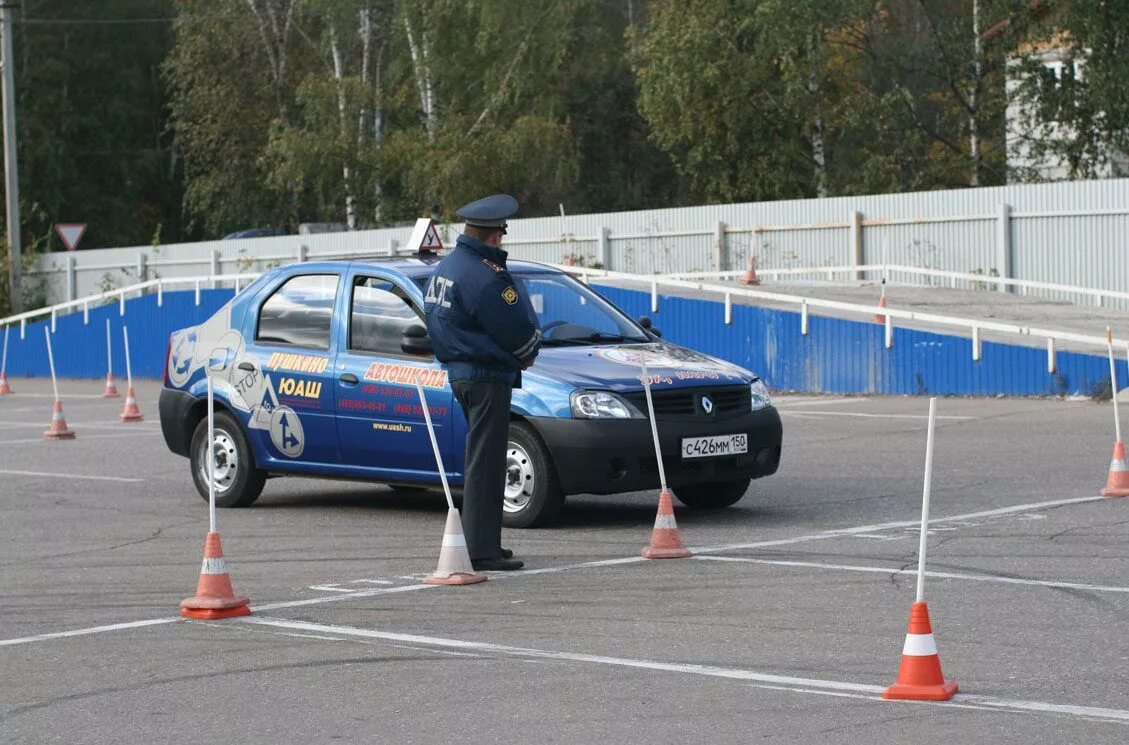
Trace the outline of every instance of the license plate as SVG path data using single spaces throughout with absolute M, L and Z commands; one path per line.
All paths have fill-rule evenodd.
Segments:
M 682 438 L 682 458 L 715 457 L 747 453 L 747 434 L 732 434 L 732 435 L 710 436 L 687 438 Z

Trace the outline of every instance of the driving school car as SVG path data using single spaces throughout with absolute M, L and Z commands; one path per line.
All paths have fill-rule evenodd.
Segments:
M 268 476 L 289 475 L 370 480 L 404 490 L 426 490 L 441 484 L 415 381 L 421 381 L 449 483 L 462 485 L 466 421 L 452 393 L 445 367 L 433 356 L 423 317 L 424 291 L 439 256 L 423 254 L 385 260 L 291 264 L 264 273 L 204 323 L 171 335 L 159 408 L 162 430 L 169 449 L 189 459 L 191 475 L 201 496 L 208 499 L 206 379 L 212 377 L 216 404 L 213 478 L 219 507 L 245 507 L 256 501 Z M 541 351 L 513 394 L 507 453 L 504 525 L 523 528 L 552 522 L 567 495 L 621 493 L 658 487 L 659 476 L 641 370 L 646 363 L 667 483 L 681 502 L 692 508 L 724 508 L 742 499 L 752 480 L 776 472 L 781 454 L 782 424 L 763 383 L 749 370 L 665 341 L 645 317 L 638 323 L 568 273 L 536 263 L 514 261 L 508 263 L 517 290 L 528 297 L 545 335 Z

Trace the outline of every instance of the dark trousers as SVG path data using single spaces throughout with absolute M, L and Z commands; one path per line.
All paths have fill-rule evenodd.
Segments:
M 474 560 L 501 558 L 501 527 L 506 476 L 506 453 L 512 388 L 510 384 L 465 380 L 456 380 L 451 383 L 454 394 L 462 409 L 468 425 L 465 455 L 462 521 L 470 558 Z

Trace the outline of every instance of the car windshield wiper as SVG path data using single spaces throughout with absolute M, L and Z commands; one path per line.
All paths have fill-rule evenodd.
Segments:
M 542 340 L 542 346 L 567 345 L 587 345 L 592 344 L 590 340 L 582 338 L 546 338 Z
M 604 332 L 595 332 L 588 337 L 589 341 L 618 342 L 646 342 L 650 340 L 643 338 L 627 337 L 623 335 Z

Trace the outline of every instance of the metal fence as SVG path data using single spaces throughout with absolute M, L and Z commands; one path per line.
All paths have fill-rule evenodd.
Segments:
M 888 264 L 1129 292 L 1129 179 L 1102 180 L 870 196 L 723 205 L 513 220 L 506 246 L 513 257 L 551 263 L 574 263 L 639 274 L 729 271 L 744 268 L 752 256 L 760 269 L 878 264 Z M 387 255 L 404 249 L 412 227 L 366 231 L 133 247 L 50 254 L 40 257 L 28 280 L 41 282 L 48 305 L 152 279 L 262 271 L 280 263 L 321 258 Z M 450 245 L 461 225 L 441 225 L 443 241 Z M 1056 299 L 1070 299 L 1046 289 L 1038 293 Z

